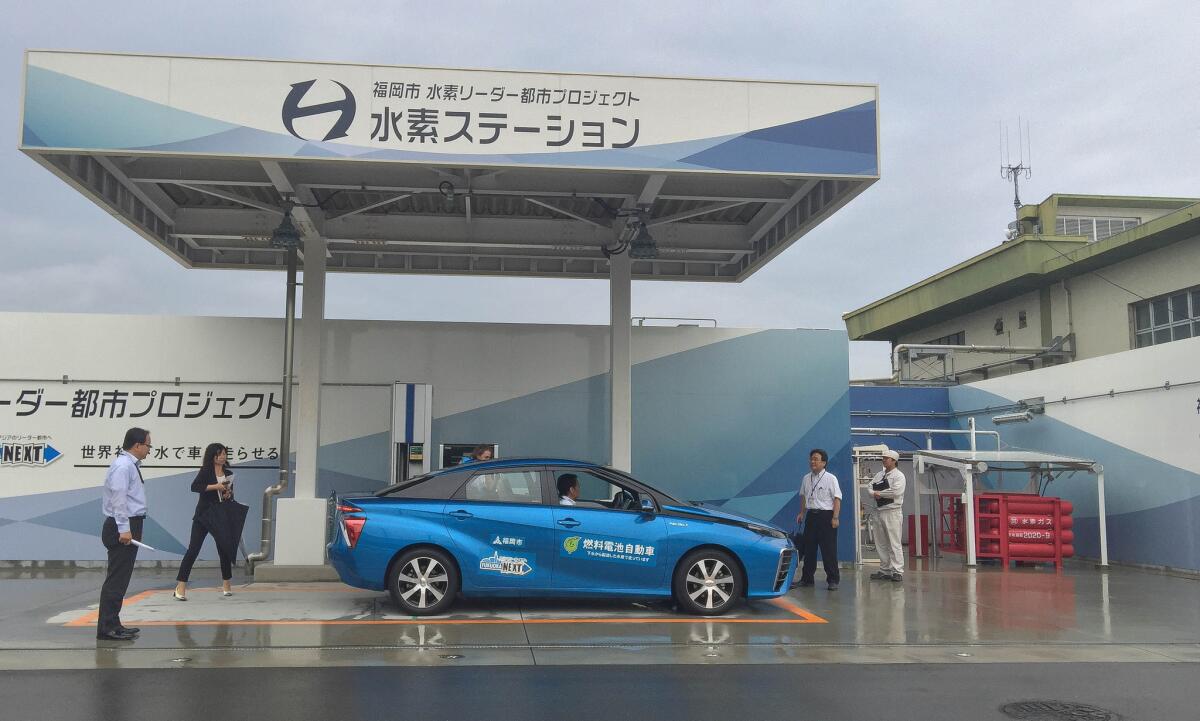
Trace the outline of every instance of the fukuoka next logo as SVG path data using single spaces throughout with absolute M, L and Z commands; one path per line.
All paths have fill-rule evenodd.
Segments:
M 35 466 L 46 466 L 61 456 L 61 452 L 46 443 L 17 442 L 5 441 L 0 444 L 0 466 L 14 466 L 18 465 Z
M 336 113 L 337 117 L 321 140 L 328 141 L 347 136 L 356 113 L 356 101 L 350 89 L 339 81 L 330 81 L 341 89 L 344 94 L 344 99 L 302 106 L 301 103 L 317 81 L 313 79 L 291 85 L 291 89 L 284 101 L 281 115 L 283 124 L 290 134 L 301 140 L 313 140 L 302 135 L 294 128 L 294 122 L 298 119 Z

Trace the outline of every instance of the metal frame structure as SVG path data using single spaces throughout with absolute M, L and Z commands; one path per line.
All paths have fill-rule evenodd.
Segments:
M 1022 471 L 1039 474 L 1044 473 L 1086 471 L 1096 476 L 1099 526 L 1100 568 L 1108 568 L 1104 471 L 1103 466 L 1095 461 L 1035 451 L 944 451 L 923 450 L 912 453 L 916 475 L 924 475 L 927 466 L 948 468 L 959 472 L 964 484 L 964 501 L 966 521 L 966 565 L 973 568 L 976 564 L 974 498 L 978 477 L 989 470 L 1001 470 Z
M 301 528 L 322 525 L 324 502 L 315 498 L 326 272 L 608 279 L 610 287 L 611 466 L 631 469 L 631 280 L 741 282 L 880 178 L 876 159 L 864 174 L 723 170 L 698 165 L 621 169 L 572 163 L 546 166 L 455 156 L 397 160 L 373 157 L 343 157 L 329 150 L 272 156 L 269 148 L 243 154 L 163 149 L 139 144 L 25 144 L 21 150 L 184 267 L 283 271 L 302 261 L 303 284 L 302 319 L 297 347 L 295 498 L 280 500 L 279 536 L 285 534 L 284 504 L 294 519 L 286 530 L 301 547 L 294 552 L 276 543 L 276 564 L 311 565 L 324 561 L 324 545 L 298 538 Z M 147 62 L 161 70 L 164 62 L 208 60 L 95 54 L 95 63 Z M 303 242 L 286 247 L 271 240 L 287 217 Z M 42 88 L 40 112 L 54 118 L 43 126 L 56 133 L 55 92 Z M 269 547 L 271 497 L 264 497 L 263 548 L 254 560 L 265 559 Z M 22 125 L 27 128 L 30 56 L 27 52 Z M 290 389 L 292 350 L 288 342 L 283 383 Z M 878 158 L 878 113 L 874 114 L 872 158 Z M 272 496 L 289 484 L 286 461 Z M 40 53 L 42 62 L 59 67 L 60 53 Z M 878 93 L 871 85 L 864 88 L 874 108 Z M 219 85 L 208 81 L 197 86 L 206 92 Z M 290 311 L 286 336 L 292 338 Z
M 24 149 L 27 154 L 186 268 L 284 270 L 287 252 L 270 246 L 270 235 L 290 206 L 302 231 L 323 238 L 329 272 L 589 278 L 609 278 L 608 258 L 602 249 L 611 245 L 626 222 L 622 212 L 638 211 L 657 243 L 658 258 L 632 260 L 632 279 L 741 282 L 874 182 L 875 178 L 816 177 L 798 178 L 689 172 L 645 173 L 568 169 L 463 167 L 309 158 L 274 161 L 211 157 L 78 153 Z

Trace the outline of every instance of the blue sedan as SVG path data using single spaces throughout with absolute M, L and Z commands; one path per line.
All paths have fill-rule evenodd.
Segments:
M 674 498 L 616 470 L 591 463 L 559 459 L 506 459 L 469 464 L 431 473 L 366 496 L 334 496 L 329 557 L 342 580 L 351 586 L 389 592 L 401 611 L 414 615 L 444 614 L 460 592 L 465 596 L 674 598 L 682 612 L 698 615 L 721 615 L 744 599 L 774 598 L 787 592 L 793 571 L 795 552 L 785 532 L 761 521 Z

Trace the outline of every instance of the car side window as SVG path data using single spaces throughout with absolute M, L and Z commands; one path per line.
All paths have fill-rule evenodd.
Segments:
M 606 478 L 585 470 L 575 469 L 555 469 L 553 473 L 554 479 L 554 487 L 558 488 L 559 479 L 565 475 L 573 475 L 578 479 L 579 493 L 574 505 L 586 508 L 601 508 L 615 510 L 636 510 L 640 508 L 640 495 L 635 489 L 616 484 Z
M 384 490 L 378 495 L 399 498 L 422 499 L 450 499 L 467 479 L 469 472 L 452 472 L 450 473 L 441 473 L 394 486 Z
M 484 473 L 480 473 L 471 478 L 456 497 L 469 501 L 487 501 L 536 504 L 542 503 L 542 490 L 539 470 L 521 470 Z

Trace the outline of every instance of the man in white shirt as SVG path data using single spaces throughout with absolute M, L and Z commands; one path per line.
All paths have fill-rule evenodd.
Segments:
M 139 466 L 152 449 L 149 431 L 139 428 L 130 428 L 125 435 L 122 447 L 108 469 L 102 494 L 102 511 L 105 516 L 101 539 L 107 550 L 108 560 L 106 577 L 101 589 L 96 638 L 103 640 L 132 640 L 137 637 L 138 629 L 124 627 L 120 620 L 120 612 L 132 573 L 138 550 L 133 541 L 140 541 L 147 507 L 144 485 Z
M 564 473 L 558 477 L 556 484 L 559 495 L 559 505 L 570 506 L 574 506 L 579 495 L 580 490 L 578 477 L 574 474 L 570 473 Z
M 896 467 L 900 456 L 895 450 L 885 449 L 882 454 L 884 470 L 875 475 L 871 487 L 871 493 L 877 507 L 870 517 L 872 531 L 880 558 L 880 570 L 869 577 L 876 580 L 902 581 L 904 568 L 904 554 L 901 541 L 902 515 L 906 480 L 904 474 Z
M 800 493 L 800 511 L 797 517 L 797 523 L 804 522 L 802 541 L 803 563 L 799 586 L 813 586 L 818 547 L 821 555 L 829 590 L 836 590 L 840 581 L 840 575 L 837 557 L 837 541 L 842 495 L 839 482 L 835 475 L 827 471 L 828 456 L 825 450 L 817 448 L 809 452 L 810 472 L 803 477 Z

